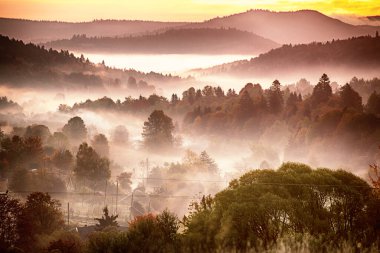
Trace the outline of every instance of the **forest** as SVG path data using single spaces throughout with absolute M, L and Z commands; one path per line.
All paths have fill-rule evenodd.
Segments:
M 183 92 L 181 96 L 173 94 L 170 99 L 153 94 L 148 97 L 141 96 L 135 99 L 128 97 L 123 101 L 115 101 L 106 97 L 99 99 L 76 103 L 72 106 L 60 105 L 59 110 L 66 113 L 73 113 L 83 110 L 98 112 L 108 112 L 135 115 L 145 117 L 153 110 L 163 110 L 181 124 L 181 131 L 218 140 L 227 134 L 230 140 L 238 139 L 244 136 L 258 142 L 252 149 L 256 161 L 249 161 L 257 166 L 263 162 L 268 163 L 272 166 L 279 166 L 281 158 L 279 154 L 283 154 L 285 160 L 302 162 L 317 166 L 352 166 L 359 170 L 363 169 L 360 164 L 368 164 L 375 158 L 379 137 L 380 83 L 378 79 L 366 80 L 354 78 L 348 83 L 333 91 L 328 76 L 324 73 L 315 87 L 306 80 L 302 79 L 294 85 L 282 85 L 276 79 L 268 89 L 263 89 L 260 84 L 247 83 L 242 90 L 236 92 L 232 88 L 226 92 L 220 87 L 206 86 L 202 89 L 189 88 Z M 332 150 L 343 150 L 348 152 L 342 152 L 330 157 Z M 257 155 L 262 160 L 257 162 Z
M 53 41 L 43 44 L 47 47 L 62 48 L 78 51 L 89 52 L 124 53 L 166 54 L 170 53 L 183 54 L 189 54 L 193 53 L 202 54 L 258 54 L 279 46 L 279 44 L 249 32 L 240 31 L 236 29 L 212 29 L 208 28 L 198 29 L 178 29 L 168 30 L 161 33 L 141 36 L 117 37 L 92 37 L 88 38 L 85 34 L 81 35 L 75 35 L 69 40 L 63 40 Z
M 200 73 L 224 74 L 256 76 L 264 76 L 272 73 L 287 75 L 295 72 L 296 74 L 312 71 L 317 71 L 330 68 L 339 71 L 358 73 L 363 72 L 378 71 L 380 55 L 380 38 L 377 31 L 375 34 L 361 37 L 354 37 L 342 40 L 333 40 L 325 42 L 315 42 L 307 44 L 286 44 L 279 48 L 276 48 L 269 51 L 249 60 L 240 61 L 224 64 L 203 70 L 199 70 Z
M 284 247 L 291 251 L 306 249 L 310 252 L 327 252 L 353 250 L 376 252 L 380 229 L 380 200 L 379 196 L 380 172 L 375 162 L 379 156 L 380 96 L 378 79 L 366 80 L 355 78 L 341 87 L 334 86 L 324 73 L 315 87 L 303 79 L 294 85 L 283 86 L 276 79 L 267 90 L 256 84 L 248 83 L 240 92 L 230 89 L 226 92 L 220 87 L 206 86 L 202 89 L 189 88 L 182 93 L 182 99 L 175 93 L 169 99 L 154 94 L 147 97 L 127 98 L 122 102 L 106 98 L 57 108 L 62 113 L 72 115 L 82 110 L 130 114 L 146 118 L 141 131 L 142 140 L 136 149 L 161 156 L 177 153 L 183 144 L 181 134 L 188 133 L 215 138 L 239 139 L 242 135 L 257 142 L 261 146 L 253 146 L 248 168 L 236 174 L 222 176 L 218 162 L 206 151 L 198 153 L 188 149 L 180 162 L 169 161 L 149 169 L 148 159 L 140 164 L 139 173 L 134 169 L 126 173 L 114 159 L 114 146 L 132 147 L 128 131 L 123 125 L 114 128 L 110 141 L 102 132 L 89 137 L 91 131 L 81 117 L 73 116 L 56 132 L 51 132 L 48 126 L 33 124 L 26 127 L 13 126 L 10 131 L 1 133 L 0 176 L 3 182 L 7 182 L 11 195 L 6 192 L 0 196 L 3 223 L 0 228 L 0 247 L 10 252 L 155 252 L 221 252 L 225 251 L 250 252 L 274 251 Z M 81 221 L 81 209 L 89 208 L 97 202 L 94 225 L 90 225 L 94 232 L 87 234 L 73 232 L 72 228 Z M 72 211 L 65 212 L 61 202 L 71 202 Z M 333 169 L 344 164 L 353 171 L 329 169 L 326 164 Z M 18 106 L 5 97 L 1 101 L 8 106 Z M 354 174 L 370 175 L 367 182 Z M 340 149 L 346 152 L 334 152 L 334 160 L 329 160 L 330 153 Z M 30 219 L 34 212 L 42 213 L 38 218 Z M 25 203 L 12 196 L 26 197 Z M 174 121 L 184 114 L 182 123 Z M 370 96 L 364 102 L 360 94 Z M 179 203 L 178 197 L 187 199 Z
M 22 41 L 13 39 L 0 35 L 0 82 L 6 86 L 22 88 L 35 88 L 45 90 L 70 90 L 74 91 L 81 90 L 103 91 L 108 90 L 123 90 L 128 92 L 132 92 L 136 90 L 140 93 L 144 91 L 150 93 L 156 89 L 150 82 L 158 83 L 162 82 L 169 83 L 174 82 L 178 83 L 190 81 L 177 76 L 165 75 L 153 72 L 147 73 L 140 72 L 132 69 L 124 70 L 107 67 L 103 64 L 95 64 L 91 62 L 82 55 L 78 57 L 66 50 L 59 51 L 51 49 L 47 50 L 43 46 L 39 46 L 31 43 L 26 44 Z M 130 83 L 128 78 L 133 78 L 139 80 L 135 83 Z M 11 76 L 7 73 L 13 73 Z M 54 82 L 54 85 L 49 85 Z
M 37 0 L 0 1 L 0 253 L 251 253 L 371 253 L 380 252 L 380 24 L 377 18 L 379 10 L 377 0 L 307 1 L 152 0 L 124 1 L 115 0 L 77 1 Z

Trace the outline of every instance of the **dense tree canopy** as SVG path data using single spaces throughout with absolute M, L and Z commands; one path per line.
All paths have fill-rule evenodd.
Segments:
M 37 244 L 36 236 L 45 234 L 46 235 L 50 234 L 54 231 L 63 228 L 64 223 L 59 201 L 52 199 L 48 193 L 35 192 L 27 196 L 26 202 L 18 220 L 18 230 L 20 234 L 18 245 L 27 250 L 33 250 L 33 247 Z
M 368 207 L 374 201 L 379 201 L 372 193 L 370 186 L 364 181 L 350 173 L 342 170 L 335 171 L 324 169 L 313 170 L 305 164 L 285 163 L 277 170 L 258 170 L 247 173 L 238 179 L 232 181 L 227 189 L 217 194 L 214 199 L 208 198 L 202 199 L 200 203 L 193 206 L 193 210 L 186 219 L 186 228 L 185 233 L 190 241 L 189 247 L 195 247 L 192 249 L 214 249 L 218 245 L 223 248 L 236 248 L 243 251 L 249 247 L 255 247 L 261 245 L 268 247 L 282 236 L 286 234 L 308 234 L 312 236 L 321 236 L 326 239 L 325 244 L 339 245 L 340 241 L 351 239 L 365 244 L 372 240 L 373 236 L 377 236 L 380 231 L 376 230 L 368 216 Z
M 67 137 L 76 142 L 82 142 L 86 140 L 87 136 L 87 130 L 83 120 L 79 117 L 78 116 L 71 118 L 65 126 L 64 124 L 63 131 L 63 132 Z
M 149 115 L 148 121 L 144 122 L 143 132 L 142 135 L 144 139 L 144 146 L 149 149 L 156 150 L 163 148 L 170 148 L 173 146 L 174 138 L 173 134 L 174 126 L 172 119 L 168 116 L 161 110 L 155 110 Z
M 82 143 L 79 147 L 76 157 L 76 164 L 74 168 L 74 172 L 79 179 L 85 179 L 91 181 L 96 181 L 105 180 L 109 179 L 111 174 L 110 167 L 110 161 L 106 158 L 102 158 L 97 154 L 95 150 L 86 143 Z
M 95 135 L 91 143 L 91 145 L 98 154 L 102 157 L 108 157 L 109 155 L 109 146 L 107 137 L 103 134 L 98 134 L 96 135 Z
M 283 108 L 284 103 L 283 96 L 281 90 L 281 85 L 279 81 L 277 80 L 275 80 L 268 91 L 268 96 L 269 108 L 271 112 L 276 114 L 281 112 Z
M 330 85 L 330 81 L 328 76 L 325 74 L 323 74 L 319 80 L 318 84 L 314 87 L 312 95 L 312 102 L 314 106 L 317 106 L 322 103 L 326 103 L 330 98 L 332 95 L 332 89 Z
M 350 107 L 355 109 L 359 111 L 361 111 L 363 110 L 362 99 L 358 92 L 357 92 L 354 90 L 352 88 L 349 84 L 345 84 L 340 90 L 340 92 L 341 102 L 343 107 Z
M 8 247 L 14 246 L 19 238 L 17 227 L 17 220 L 22 210 L 22 206 L 19 200 L 13 199 L 7 195 L 0 195 L 0 221 L 1 219 L 0 226 L 0 251 L 4 253 Z
M 366 110 L 370 113 L 372 113 L 378 115 L 380 114 L 380 94 L 376 93 L 376 91 L 374 91 L 370 96 L 367 103 L 366 108 Z

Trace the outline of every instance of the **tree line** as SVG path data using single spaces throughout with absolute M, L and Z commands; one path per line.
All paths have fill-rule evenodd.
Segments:
M 12 85 L 16 87 L 29 87 L 51 89 L 62 89 L 67 88 L 71 90 L 91 89 L 93 90 L 122 89 L 126 88 L 132 91 L 137 89 L 141 91 L 151 92 L 155 92 L 155 87 L 147 82 L 177 82 L 179 83 L 188 81 L 177 76 L 167 75 L 153 72 L 145 73 L 131 69 L 124 69 L 124 70 L 107 67 L 104 62 L 101 64 L 94 64 L 82 55 L 78 57 L 66 50 L 59 51 L 51 49 L 47 49 L 43 46 L 37 45 L 30 43 L 26 44 L 22 41 L 0 35 L 0 81 L 5 84 Z M 138 86 L 131 83 L 130 78 L 137 79 L 139 84 Z
M 97 219 L 96 231 L 81 239 L 78 234 L 64 224 L 59 202 L 51 198 L 49 194 L 36 192 L 29 195 L 24 204 L 6 194 L 0 196 L 2 222 L 0 226 L 0 250 L 7 252 L 169 252 L 218 252 L 223 251 L 254 252 L 277 251 L 281 242 L 289 251 L 300 252 L 305 249 L 309 252 L 374 251 L 379 250 L 380 222 L 379 216 L 380 202 L 378 185 L 379 177 L 373 178 L 377 183 L 371 187 L 366 181 L 344 170 L 332 170 L 325 168 L 314 169 L 304 164 L 287 162 L 276 169 L 253 170 L 230 182 L 228 187 L 213 196 L 204 196 L 198 201 L 190 203 L 189 213 L 181 219 L 174 214 L 166 210 L 159 214 L 149 214 L 138 216 L 131 220 L 126 231 L 120 230 L 115 220 L 117 216 L 109 214 L 106 206 L 103 211 L 104 215 Z
M 333 160 L 326 157 L 335 150 L 346 150 L 335 157 L 338 164 L 350 164 L 354 167 L 369 163 L 374 159 L 376 147 L 379 141 L 380 88 L 378 79 L 366 80 L 354 78 L 348 83 L 340 87 L 335 83 L 331 82 L 327 75 L 323 74 L 315 87 L 303 79 L 293 85 L 284 86 L 277 80 L 273 81 L 270 87 L 264 90 L 260 84 L 248 83 L 238 92 L 233 89 L 225 91 L 220 87 L 206 86 L 202 89 L 196 89 L 192 87 L 184 91 L 181 96 L 174 94 L 169 99 L 159 95 L 153 94 L 148 97 L 141 96 L 137 98 L 128 97 L 123 101 L 114 101 L 107 97 L 75 104 L 71 107 L 64 105 L 59 106 L 61 111 L 74 112 L 80 109 L 129 113 L 145 117 L 155 110 L 160 111 L 179 122 L 178 127 L 181 132 L 197 136 L 207 134 L 210 138 L 227 135 L 229 139 L 239 139 L 243 136 L 261 145 L 266 145 L 270 149 L 263 160 L 280 160 L 272 157 L 269 153 L 278 153 L 284 151 L 286 160 L 305 159 L 296 161 L 309 163 L 315 161 L 314 165 L 318 165 L 318 161 Z M 283 133 L 277 140 L 270 137 L 275 133 Z M 279 166 L 279 162 L 275 162 L 270 166 Z M 366 96 L 368 100 L 363 100 L 361 96 Z M 365 160 L 357 161 L 358 156 Z

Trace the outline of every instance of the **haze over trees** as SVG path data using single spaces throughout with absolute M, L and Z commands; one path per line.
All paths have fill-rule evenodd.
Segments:
M 172 53 L 179 54 L 257 54 L 262 53 L 279 46 L 277 43 L 259 36 L 255 34 L 234 29 L 219 29 L 200 28 L 196 29 L 178 29 L 168 30 L 161 33 L 152 34 L 140 36 L 119 37 L 88 37 L 84 35 L 73 36 L 70 40 L 62 40 L 52 41 L 44 44 L 45 47 L 86 52 L 119 53 L 164 54 Z
M 75 232 L 57 233 L 63 226 L 62 214 L 58 208 L 60 204 L 46 193 L 31 193 L 24 204 L 6 195 L 0 196 L 1 208 L 6 211 L 3 222 L 0 227 L 0 246 L 5 249 L 16 244 L 21 250 L 39 252 L 48 249 L 57 248 L 64 252 L 71 248 L 71 252 L 198 252 L 217 252 L 222 249 L 241 252 L 270 250 L 277 251 L 280 242 L 291 251 L 295 251 L 301 247 L 312 252 L 328 251 L 333 252 L 352 250 L 376 250 L 376 243 L 379 239 L 379 225 L 378 209 L 380 202 L 378 192 L 374 191 L 369 184 L 362 179 L 344 170 L 332 170 L 325 168 L 314 169 L 304 164 L 287 162 L 283 164 L 276 170 L 270 169 L 253 170 L 230 182 L 228 187 L 213 196 L 205 196 L 190 204 L 189 213 L 180 220 L 177 216 L 166 210 L 157 215 L 149 214 L 139 216 L 130 221 L 128 230 L 124 232 L 117 229 L 116 215 L 110 215 L 107 206 L 103 210 L 103 217 L 95 219 L 99 222 L 96 231 L 89 236 L 85 243 L 80 238 L 75 236 Z M 38 209 L 43 215 L 35 216 Z
M 62 130 L 65 135 L 72 141 L 78 142 L 82 142 L 86 140 L 87 136 L 87 130 L 85 125 L 83 121 L 80 117 L 77 116 L 70 119 L 67 124 L 64 125 Z
M 349 25 L 314 11 L 276 12 L 251 10 L 244 13 L 191 23 L 102 20 L 78 23 L 0 19 L 0 33 L 12 34 L 13 39 L 0 35 L 0 178 L 0 252 L 65 253 L 161 252 L 166 253 L 213 252 L 378 252 L 380 248 L 380 81 L 378 75 L 380 68 L 380 39 L 376 27 Z M 51 40 L 78 49 L 79 57 L 67 51 L 46 50 L 43 45 L 26 44 L 18 38 L 36 41 Z M 182 66 L 209 66 L 245 56 L 230 53 L 255 53 L 269 50 L 255 58 L 171 75 Z M 167 65 L 173 67 L 166 74 L 142 73 L 126 65 L 163 68 Z M 99 48 L 108 52 L 126 50 L 128 55 L 98 55 Z M 95 50 L 89 57 L 100 63 L 93 64 L 80 52 Z M 127 66 L 124 70 L 109 67 L 104 62 L 113 66 Z M 276 48 L 279 43 L 294 43 Z
M 137 35 L 177 26 L 185 24 L 181 22 L 164 22 L 135 20 L 95 20 L 88 22 L 80 22 L 76 23 L 70 22 L 46 21 L 38 21 L 22 19 L 0 18 L 0 33 L 2 34 L 29 42 L 37 43 L 46 42 L 59 39 L 68 39 L 77 34 L 86 34 L 89 36 L 100 36 Z
M 378 228 L 375 224 L 378 219 L 374 216 L 368 219 L 366 213 L 378 203 L 378 196 L 374 195 L 369 185 L 361 179 L 343 170 L 333 171 L 326 169 L 313 170 L 305 164 L 286 163 L 276 170 L 258 170 L 247 173 L 238 179 L 231 181 L 228 188 L 212 197 L 204 197 L 199 203 L 193 203 L 191 213 L 184 219 L 185 227 L 184 235 L 188 240 L 186 246 L 195 251 L 226 249 L 235 250 L 244 252 L 251 248 L 258 250 L 261 246 L 265 249 L 269 248 L 286 234 L 299 235 L 322 236 L 321 244 L 316 247 L 341 247 L 341 242 L 350 238 L 355 242 L 360 241 L 364 247 L 378 236 Z
M 168 116 L 161 110 L 154 110 L 150 115 L 148 119 L 144 124 L 142 135 L 144 139 L 144 145 L 148 150 L 152 150 L 169 149 L 173 147 L 174 142 L 174 138 L 173 134 L 174 126 L 172 119 Z
M 33 42 L 45 42 L 60 39 L 68 39 L 77 34 L 85 34 L 91 37 L 134 36 L 162 32 L 171 29 L 208 28 L 216 29 L 223 28 L 233 28 L 238 30 L 251 32 L 274 41 L 281 44 L 294 43 L 309 43 L 315 41 L 325 41 L 335 39 L 344 39 L 355 36 L 374 34 L 377 28 L 372 26 L 355 26 L 327 16 L 319 12 L 311 10 L 302 10 L 291 12 L 277 12 L 265 10 L 248 10 L 248 11 L 223 17 L 217 17 L 201 22 L 194 22 L 190 23 L 182 22 L 163 22 L 134 20 L 96 20 L 89 22 L 71 23 L 67 22 L 45 21 L 38 21 L 4 18 L 0 18 L 0 33 L 15 38 Z
M 309 44 L 289 45 L 283 45 L 282 47 L 274 49 L 255 58 L 224 64 L 207 69 L 201 69 L 196 71 L 205 74 L 228 74 L 237 76 L 266 77 L 272 74 L 287 76 L 298 76 L 309 72 L 313 73 L 323 71 L 330 69 L 338 74 L 351 72 L 358 73 L 375 73 L 379 70 L 380 62 L 380 37 L 364 36 L 366 37 L 358 37 L 342 40 L 334 40 L 326 42 L 314 42 Z
M 97 154 L 95 150 L 86 143 L 82 143 L 79 147 L 78 152 L 76 156 L 76 164 L 74 168 L 75 175 L 78 179 L 97 182 L 105 180 L 110 178 L 111 172 L 109 168 L 110 164 L 109 160 L 107 158 L 101 157 Z
M 144 118 L 154 110 L 163 110 L 174 118 L 181 119 L 181 131 L 188 134 L 206 134 L 215 139 L 229 134 L 238 138 L 243 134 L 258 139 L 257 147 L 262 146 L 258 156 L 263 160 L 251 159 L 257 167 L 263 162 L 272 161 L 270 166 L 280 166 L 278 152 L 284 152 L 284 159 L 308 163 L 317 166 L 324 162 L 328 166 L 336 166 L 344 164 L 351 167 L 354 163 L 364 169 L 374 158 L 378 137 L 378 125 L 377 92 L 380 86 L 376 79 L 358 82 L 355 78 L 349 83 L 340 87 L 332 89 L 332 84 L 327 74 L 323 74 L 317 84 L 313 86 L 305 80 L 293 85 L 281 85 L 280 81 L 275 80 L 270 88 L 264 90 L 260 84 L 249 83 L 237 94 L 231 90 L 225 93 L 221 87 L 206 86 L 202 89 L 189 88 L 182 93 L 182 98 L 175 94 L 171 95 L 171 100 L 154 94 L 148 97 L 128 98 L 119 103 L 107 98 L 99 99 L 108 101 L 103 110 L 139 116 Z M 75 112 L 82 109 L 90 110 L 97 110 L 100 102 L 88 100 L 84 103 L 75 105 L 68 111 Z M 364 159 L 363 164 L 350 155 L 335 156 L 333 160 L 330 156 L 335 149 L 343 149 Z M 144 145 L 159 145 L 159 141 L 148 135 L 144 139 Z M 362 95 L 370 94 L 374 93 L 369 101 L 361 99 Z M 153 129 L 153 123 L 149 123 L 149 129 Z M 355 140 L 361 140 L 360 145 Z M 146 142 L 145 140 L 156 140 Z
M 63 50 L 58 51 L 50 49 L 48 50 L 42 46 L 38 46 L 30 43 L 26 44 L 23 42 L 0 35 L 0 85 L 14 88 L 21 87 L 31 87 L 52 90 L 85 90 L 102 91 L 115 89 L 122 90 L 127 86 L 128 80 L 131 77 L 139 79 L 139 86 L 134 88 L 143 91 L 153 92 L 155 88 L 147 82 L 186 82 L 188 81 L 177 76 L 165 75 L 152 72 L 148 73 L 144 73 L 134 70 L 123 70 L 110 68 L 102 64 L 93 64 L 82 55 L 76 58 L 74 54 Z M 131 92 L 135 89 L 132 87 L 127 87 Z M 7 73 L 13 73 L 11 76 Z

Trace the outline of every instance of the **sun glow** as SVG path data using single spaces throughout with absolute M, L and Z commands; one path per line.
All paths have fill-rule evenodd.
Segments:
M 138 1 L 102 0 L 81 0 L 83 1 L 69 0 L 0 0 L 0 17 L 19 18 L 42 20 L 81 21 L 87 21 L 95 19 L 136 19 L 170 21 L 202 21 L 217 16 L 227 15 L 244 11 L 248 9 L 267 9 L 277 11 L 290 11 L 302 9 L 313 9 L 329 15 L 341 14 L 363 16 L 376 15 L 380 15 L 380 4 L 378 0 L 329 0 L 325 1 L 297 0 L 258 0 L 254 1 L 248 0 L 142 0 Z

